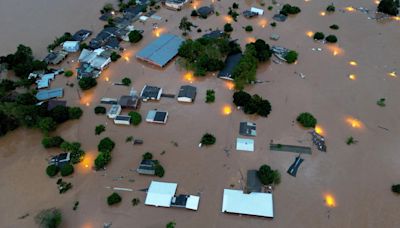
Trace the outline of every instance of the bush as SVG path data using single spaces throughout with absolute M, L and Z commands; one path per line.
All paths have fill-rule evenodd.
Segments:
M 400 184 L 395 184 L 397 185 L 392 185 L 391 189 L 392 191 L 393 192 L 399 194 L 400 194 Z
M 115 193 L 113 193 L 109 196 L 107 198 L 107 204 L 109 205 L 113 205 L 121 202 L 122 200 L 121 196 L 117 193 L 113 192 Z
M 73 72 L 70 70 L 66 70 L 68 71 L 65 71 L 64 75 L 67 77 L 69 77 L 73 76 Z
M 338 30 L 339 28 L 339 26 L 335 24 L 332 24 L 329 28 L 333 29 L 334 30 Z
M 49 177 L 53 177 L 58 174 L 59 170 L 59 169 L 56 165 L 52 164 L 53 165 L 49 165 L 46 169 L 46 172 Z
M 211 103 L 215 101 L 215 91 L 213 90 L 207 90 L 206 93 L 206 101 L 204 102 L 208 103 Z
M 61 106 L 57 106 L 50 111 L 50 116 L 54 121 L 58 123 L 62 123 L 68 120 L 69 120 L 69 112 L 68 107 Z
M 176 223 L 172 221 L 173 222 L 169 222 L 166 226 L 166 228 L 175 228 Z
M 269 24 L 273 27 L 276 27 L 277 23 L 275 22 L 273 22 Z
M 95 169 L 98 170 L 104 168 L 111 160 L 111 152 L 105 151 L 104 152 L 100 152 L 96 158 L 94 162 L 95 166 Z
M 140 41 L 143 37 L 143 36 L 139 31 L 135 30 L 133 31 L 131 31 L 128 35 L 129 38 L 129 42 L 134 43 L 136 43 Z
M 106 112 L 106 108 L 102 106 L 96 106 L 94 109 L 95 114 L 105 114 Z
M 70 121 L 72 119 L 78 119 L 82 116 L 83 112 L 81 108 L 77 107 L 69 107 L 68 109 L 69 117 Z
M 192 10 L 191 15 L 193 17 L 199 16 L 198 15 L 198 14 L 196 10 Z
M 106 152 L 111 152 L 115 146 L 115 144 L 109 137 L 105 137 L 107 138 L 104 138 L 99 142 L 98 147 L 98 151 L 103 152 L 108 151 Z
M 378 3 L 377 11 L 380 12 L 390 15 L 395 16 L 399 13 L 398 9 L 399 5 L 399 1 L 397 0 L 396 1 L 392 0 L 381 0 L 379 4 Z
M 42 144 L 45 148 L 60 147 L 60 146 L 64 141 L 64 139 L 59 136 L 54 136 L 56 137 L 46 137 L 42 139 Z
M 335 12 L 335 7 L 332 3 L 331 5 L 327 6 L 326 11 L 329 12 Z
M 118 60 L 120 57 L 121 59 L 121 55 L 117 54 L 119 53 L 113 52 L 112 52 L 110 56 L 111 61 L 114 62 Z
M 62 220 L 62 216 L 60 210 L 55 208 L 53 208 L 49 209 L 43 210 L 35 216 L 35 220 L 37 224 L 39 224 L 40 227 L 49 228 L 56 228 L 60 225 Z
M 57 126 L 57 123 L 50 117 L 43 117 L 45 118 L 40 118 L 38 122 L 37 121 L 37 126 L 44 134 L 48 134 L 50 132 L 55 130 Z
M 105 127 L 104 125 L 97 125 L 95 128 L 95 135 L 99 135 L 103 132 L 104 132 L 106 128 Z
M 207 133 L 203 135 L 201 141 L 202 144 L 205 145 L 211 145 L 215 144 L 216 140 L 215 136 L 214 136 L 211 134 Z
M 297 14 L 301 12 L 300 8 L 296 6 L 292 6 L 289 4 L 285 4 L 284 6 L 283 4 L 282 10 L 281 8 L 280 14 L 282 14 L 286 16 L 290 15 L 290 14 L 292 15 Z
M 165 173 L 165 171 L 163 167 L 159 164 L 156 164 L 155 167 L 155 175 L 159 177 L 163 177 Z
M 233 9 L 238 9 L 239 8 L 239 4 L 235 2 L 234 2 L 232 6 Z
M 287 62 L 288 63 L 290 64 L 296 62 L 296 61 L 298 57 L 298 53 L 295 51 L 290 51 L 284 56 L 286 57 L 284 57 Z
M 249 25 L 244 28 L 246 32 L 252 32 L 253 31 L 253 27 L 250 25 Z
M 377 105 L 381 107 L 385 107 L 386 105 L 385 101 L 387 100 L 385 98 L 381 98 L 377 101 Z
M 142 115 L 141 117 L 140 113 L 131 111 L 131 112 L 128 113 L 128 114 L 131 118 L 131 123 L 135 126 L 139 125 L 140 124 L 142 120 Z
M 338 40 L 336 36 L 334 35 L 328 35 L 325 39 L 326 42 L 331 43 L 336 43 Z
M 323 40 L 325 37 L 324 33 L 320 32 L 316 32 L 313 37 L 314 40 Z
M 87 77 L 85 77 L 79 80 L 79 85 L 82 90 L 86 90 L 90 89 L 98 84 L 97 83 L 97 82 L 95 78 Z
M 143 160 L 150 160 L 154 157 L 153 156 L 150 152 L 147 152 L 143 154 L 142 157 Z
M 64 164 L 66 165 L 63 165 L 60 169 L 61 176 L 68 176 L 72 174 L 73 174 L 74 170 L 74 169 L 73 165 L 69 164 Z
M 138 198 L 133 198 L 131 202 L 132 204 L 132 206 L 136 206 L 140 203 L 140 199 Z
M 246 92 L 242 91 L 238 91 L 233 94 L 233 102 L 236 106 L 240 107 L 244 107 L 251 99 L 251 95 Z
M 311 114 L 307 112 L 304 112 L 299 115 L 296 120 L 304 127 L 307 128 L 314 128 L 316 126 L 317 122 L 316 118 Z
M 224 32 L 229 33 L 227 32 L 232 32 L 233 30 L 233 28 L 231 24 L 230 23 L 226 23 L 224 26 Z
M 280 175 L 278 171 L 279 170 L 272 170 L 271 167 L 265 164 L 258 169 L 257 175 L 260 180 L 262 184 L 266 185 L 275 184 L 279 184 L 280 182 Z
M 353 137 L 349 137 L 346 141 L 347 146 L 348 145 L 355 144 L 357 142 Z
M 122 84 L 126 86 L 129 86 L 131 83 L 131 79 L 130 79 L 126 77 L 122 79 Z

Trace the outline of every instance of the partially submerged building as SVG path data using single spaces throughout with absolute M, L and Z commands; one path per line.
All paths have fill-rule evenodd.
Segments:
M 176 191 L 177 187 L 177 183 L 173 183 L 163 182 L 152 181 L 148 190 L 147 195 L 145 201 L 145 205 L 149 205 L 159 207 L 168 207 L 166 208 L 173 207 L 184 208 L 197 211 L 199 203 L 200 197 L 193 195 L 181 195 L 175 196 Z
M 204 6 L 200 7 L 197 11 L 198 15 L 202 18 L 207 18 L 210 14 L 214 13 L 214 11 L 213 7 L 209 6 Z
M 140 105 L 140 101 L 139 97 L 135 96 L 121 96 L 118 101 L 118 103 L 121 107 L 122 108 L 132 109 L 137 110 Z
M 103 49 L 97 49 L 93 51 L 87 49 L 83 49 L 78 59 L 80 63 L 80 65 L 78 69 L 77 67 L 78 79 L 80 79 L 84 77 L 91 77 L 96 78 L 100 75 L 102 70 L 103 70 L 111 63 L 111 59 L 108 53 L 108 52 Z
M 60 106 L 66 107 L 67 101 L 63 100 L 49 100 L 47 103 L 47 110 L 50 111 L 55 108 L 55 107 Z
M 218 30 L 214 30 L 208 33 L 203 35 L 203 36 L 201 37 L 206 38 L 216 39 L 224 37 L 224 32 L 220 30 L 216 29 Z
M 160 67 L 164 67 L 168 63 L 178 54 L 178 50 L 180 46 L 184 41 L 181 37 L 171 34 L 164 34 L 149 44 L 141 50 L 136 54 L 136 58 Z
M 67 153 L 62 153 L 51 158 L 49 162 L 50 165 L 55 165 L 59 167 L 61 167 L 70 162 L 70 154 L 69 152 Z
M 92 33 L 93 32 L 88 30 L 82 29 L 78 31 L 72 36 L 72 39 L 75 41 L 77 41 L 81 42 L 87 39 Z
M 48 88 L 50 85 L 50 81 L 54 80 L 55 76 L 55 74 L 53 73 L 50 73 L 46 74 L 40 75 L 40 79 L 36 80 L 37 88 L 37 89 L 41 89 Z
M 231 54 L 226 57 L 225 61 L 225 65 L 223 69 L 218 73 L 218 77 L 222 79 L 229 80 L 233 80 L 232 73 L 233 75 L 233 71 L 236 65 L 238 65 L 240 61 L 243 56 L 242 53 L 234 53 L 236 54 Z
M 196 87 L 188 85 L 183 85 L 185 86 L 181 86 L 178 95 L 177 100 L 180 102 L 185 102 L 189 103 L 194 102 L 197 92 L 197 91 Z
M 63 43 L 63 50 L 65 50 L 67 52 L 75 52 L 79 51 L 80 47 L 80 42 L 78 41 L 67 41 Z
M 140 98 L 144 101 L 153 100 L 160 100 L 162 92 L 162 88 L 161 88 L 154 86 L 145 85 L 140 94 Z
M 254 150 L 254 141 L 253 139 L 237 138 L 236 143 L 236 150 L 240 151 L 244 151 L 253 152 Z
M 148 175 L 155 175 L 155 170 L 157 162 L 156 160 L 144 159 L 143 159 L 140 164 L 138 168 L 137 167 L 137 171 L 139 174 Z
M 246 193 L 257 192 L 262 192 L 263 185 L 260 180 L 257 173 L 259 172 L 256 170 L 249 170 L 247 171 L 246 188 Z
M 182 9 L 188 1 L 189 0 L 165 0 L 164 4 L 165 4 L 166 7 L 171 9 L 178 10 Z
M 146 122 L 154 123 L 165 124 L 167 122 L 168 116 L 168 112 L 155 110 L 150 110 L 147 115 L 146 118 Z
M 63 97 L 63 88 L 53 88 L 55 89 L 42 90 L 38 91 L 37 95 L 36 93 L 36 98 L 40 101 L 48 100 L 50 99 Z
M 239 134 L 245 136 L 256 136 L 256 124 L 251 122 L 240 122 Z
M 112 105 L 110 109 L 107 114 L 107 117 L 111 119 L 113 119 L 117 117 L 121 112 L 121 110 L 122 110 L 120 105 Z
M 48 64 L 56 65 L 60 63 L 68 56 L 68 52 L 64 51 L 53 51 L 51 52 L 42 60 Z
M 274 217 L 273 204 L 273 198 L 272 193 L 252 192 L 248 194 L 245 193 L 240 190 L 224 189 L 223 198 L 222 208 L 222 212 L 227 213 L 232 213 L 244 215 L 251 215 L 272 218 Z
M 131 121 L 131 117 L 127 115 L 117 115 L 114 119 L 114 124 L 123 125 L 130 125 Z

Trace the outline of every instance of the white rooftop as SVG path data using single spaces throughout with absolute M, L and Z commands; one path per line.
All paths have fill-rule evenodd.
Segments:
M 263 15 L 264 11 L 264 10 L 259 8 L 253 7 L 251 7 L 250 11 L 258 14 L 259 15 Z
M 236 150 L 245 151 L 253 152 L 254 150 L 254 140 L 252 139 L 237 138 L 236 145 Z
M 165 207 L 170 207 L 172 198 L 175 194 L 177 187 L 177 183 L 173 183 L 163 182 L 152 181 L 148 190 L 145 202 L 145 205 L 152 205 L 158 207 L 158 206 Z
M 186 206 L 187 209 L 196 210 L 198 210 L 198 206 L 200 198 L 199 196 L 189 195 L 191 196 L 187 199 Z
M 222 208 L 222 212 L 242 214 L 247 215 L 251 215 L 267 217 L 274 218 L 273 207 L 273 198 L 271 193 L 267 193 L 253 192 L 249 194 L 245 194 L 240 190 L 224 189 Z

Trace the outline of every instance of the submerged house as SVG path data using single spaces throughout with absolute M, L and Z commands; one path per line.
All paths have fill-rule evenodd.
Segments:
M 131 117 L 127 115 L 117 115 L 114 119 L 114 124 L 123 125 L 130 125 L 131 121 Z
M 81 42 L 87 39 L 92 33 L 93 32 L 88 30 L 82 29 L 78 31 L 72 36 L 72 39 L 75 41 L 77 41 Z
M 196 87 L 188 85 L 183 85 L 185 86 L 181 86 L 178 95 L 177 100 L 180 102 L 185 102 L 189 103 L 194 102 L 196 95 L 197 91 Z
M 91 77 L 95 78 L 99 76 L 102 70 L 103 70 L 107 67 L 110 62 L 111 64 L 111 59 L 107 52 L 103 49 L 97 49 L 93 51 L 87 49 L 83 49 L 78 59 L 78 60 L 81 64 L 77 70 L 78 74 L 78 79 L 85 77 Z
M 274 217 L 273 204 L 273 198 L 272 193 L 254 192 L 247 194 L 240 190 L 228 189 L 224 189 L 223 195 L 222 212 L 225 213 L 232 213 L 244 215 L 252 215 L 256 216 L 272 218 Z
M 39 101 L 50 100 L 50 99 L 63 97 L 63 88 L 55 88 L 53 89 L 43 90 L 39 90 L 37 94 L 35 95 L 36 97 Z
M 117 117 L 121 112 L 121 110 L 122 110 L 120 105 L 112 105 L 110 109 L 107 114 L 107 117 L 111 119 L 113 119 Z
M 51 52 L 42 60 L 48 64 L 56 65 L 60 63 L 68 56 L 68 52 L 64 51 L 55 51 Z
M 143 159 L 140 164 L 138 168 L 137 167 L 137 171 L 139 174 L 148 175 L 155 175 L 155 171 L 157 162 L 156 160 L 144 159 Z
M 121 96 L 118 101 L 118 103 L 121 107 L 122 108 L 132 109 L 137 110 L 140 105 L 140 101 L 139 97 L 135 96 Z
M 65 50 L 67 52 L 75 52 L 79 51 L 80 47 L 80 42 L 78 41 L 67 41 L 63 43 L 63 50 Z
M 154 123 L 165 124 L 167 121 L 168 116 L 168 112 L 155 110 L 150 110 L 147 115 L 146 118 L 146 122 Z
M 136 54 L 136 58 L 149 63 L 155 65 L 159 67 L 163 67 L 167 64 L 178 54 L 178 50 L 180 46 L 184 41 L 181 37 L 171 34 L 164 34 L 152 42 L 142 49 Z
M 242 53 L 236 53 L 234 54 L 230 54 L 226 57 L 225 61 L 225 65 L 223 69 L 218 73 L 218 77 L 222 79 L 229 80 L 233 80 L 232 76 L 235 66 L 239 64 L 240 61 L 243 56 Z
M 247 122 L 240 122 L 239 134 L 245 136 L 256 136 L 256 125 L 255 123 Z
M 166 7 L 171 9 L 178 10 L 182 9 L 188 1 L 189 0 L 166 0 L 164 3 Z
M 173 183 L 163 182 L 152 181 L 148 190 L 144 205 L 147 205 L 159 207 L 168 207 L 166 208 L 173 207 L 184 208 L 197 211 L 200 199 L 200 196 L 190 195 L 175 195 L 177 187 L 177 183 Z
M 160 100 L 162 92 L 162 88 L 161 88 L 154 86 L 145 85 L 140 94 L 141 99 L 144 101 L 153 100 Z
M 49 162 L 50 165 L 55 165 L 59 167 L 64 166 L 64 165 L 69 163 L 70 161 L 70 154 L 69 152 L 67 153 L 62 153 L 51 158 L 51 160 Z

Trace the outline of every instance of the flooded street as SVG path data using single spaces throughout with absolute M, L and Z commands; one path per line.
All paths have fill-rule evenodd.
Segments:
M 238 227 L 316 227 L 400 227 L 398 197 L 390 191 L 391 184 L 400 183 L 400 160 L 398 155 L 400 128 L 399 78 L 387 74 L 400 66 L 398 43 L 400 37 L 399 20 L 382 23 L 367 19 L 368 15 L 359 12 L 337 11 L 331 15 L 319 16 L 329 3 L 324 1 L 279 1 L 298 5 L 302 11 L 274 28 L 269 25 L 277 7 L 268 12 L 266 3 L 264 15 L 251 19 L 238 16 L 238 22 L 232 22 L 233 30 L 232 38 L 237 39 L 243 50 L 245 44 L 259 37 L 271 45 L 279 45 L 298 51 L 299 57 L 297 64 L 276 64 L 271 61 L 259 66 L 256 79 L 267 82 L 246 87 L 247 93 L 260 95 L 271 102 L 272 112 L 268 118 L 250 116 L 235 108 L 232 102 L 233 91 L 226 82 L 212 75 L 191 79 L 185 76 L 186 72 L 173 61 L 163 69 L 155 68 L 135 59 L 135 54 L 162 33 L 182 34 L 178 27 L 180 19 L 185 15 L 203 31 L 199 33 L 194 28 L 190 36 L 197 39 L 209 29 L 221 28 L 230 20 L 226 16 L 232 1 L 216 1 L 215 8 L 221 16 L 212 15 L 208 19 L 190 18 L 191 8 L 210 5 L 211 1 L 198 1 L 179 12 L 168 10 L 162 7 L 156 14 L 162 17 L 161 22 L 150 19 L 145 23 L 135 22 L 135 26 L 144 30 L 144 39 L 137 44 L 121 43 L 125 49 L 121 59 L 109 66 L 97 80 L 99 85 L 89 91 L 79 92 L 76 77 L 67 78 L 61 75 L 51 84 L 51 88 L 64 87 L 64 98 L 69 106 L 79 106 L 85 111 L 81 119 L 62 124 L 53 135 L 59 135 L 68 141 L 79 141 L 87 154 L 86 160 L 75 167 L 73 177 L 62 178 L 73 184 L 73 188 L 65 194 L 59 196 L 56 183 L 57 178 L 50 179 L 45 172 L 48 158 L 60 151 L 44 149 L 41 144 L 42 134 L 36 130 L 20 129 L 0 138 L 0 176 L 1 186 L 0 227 L 36 227 L 33 217 L 42 209 L 56 207 L 61 209 L 63 216 L 62 227 L 94 228 L 110 222 L 116 227 L 135 227 L 156 228 L 163 227 L 170 221 L 175 221 L 178 227 Z M 68 31 L 72 33 L 82 28 L 93 30 L 96 35 L 104 24 L 97 19 L 106 0 L 38 0 L 32 1 L 12 0 L 0 0 L 0 41 L 0 57 L 14 51 L 19 43 L 31 46 L 36 56 L 43 57 L 47 54 L 46 47 L 56 37 Z M 247 169 L 258 169 L 263 163 L 281 172 L 281 182 L 274 190 L 274 219 L 221 213 L 223 188 L 242 189 Z M 131 87 L 117 86 L 111 83 L 120 81 L 125 77 L 131 78 L 133 89 L 139 92 L 145 84 L 162 87 L 165 93 L 176 94 L 182 85 L 190 84 L 198 88 L 195 104 L 182 104 L 171 98 L 163 98 L 158 102 L 143 102 L 140 111 L 143 121 L 138 127 L 116 125 L 105 116 L 95 115 L 93 110 L 103 96 L 114 98 L 129 94 Z M 312 155 L 302 155 L 304 160 L 295 179 L 286 172 L 297 154 L 271 151 L 269 147 L 270 142 L 306 146 L 312 146 L 311 137 L 306 130 L 292 123 L 300 112 L 310 112 L 316 117 L 327 141 L 327 154 L 314 149 Z M 145 206 L 145 190 L 153 179 L 178 183 L 177 194 L 201 194 L 199 210 L 195 212 L 182 209 Z M 239 152 L 234 149 L 240 121 L 251 121 L 257 124 L 254 153 Z M 106 171 L 96 172 L 90 169 L 97 154 L 97 144 L 104 137 L 109 137 L 117 143 Z M 140 162 L 142 154 L 148 151 L 165 167 L 166 175 L 162 179 L 139 175 L 134 171 Z M 156 109 L 170 112 L 167 125 L 150 124 L 144 121 L 148 110 Z M 322 31 L 326 34 L 336 34 L 339 40 L 337 44 L 332 46 L 314 41 L 306 35 L 308 31 Z M 106 203 L 106 197 L 112 193 L 110 187 L 132 188 L 134 192 L 119 192 L 123 199 L 119 205 L 110 207 Z M 374 1 L 333 1 L 338 10 L 350 6 L 375 9 Z M 198 148 L 200 138 L 206 132 L 214 134 L 218 140 L 214 146 Z M 73 54 L 59 66 L 65 69 L 75 69 L 78 55 Z M 216 102 L 209 104 L 204 102 L 207 88 L 216 90 Z M 251 6 L 259 6 L 258 1 L 238 1 L 240 13 Z M 144 145 L 136 146 L 125 142 L 128 135 L 144 139 Z M 100 124 L 106 125 L 106 131 L 99 136 L 94 135 L 95 126 Z M 376 106 L 376 101 L 384 96 L 387 101 L 386 107 Z M 352 135 L 359 143 L 346 146 L 346 139 Z M 281 35 L 278 41 L 268 40 L 272 32 Z M 137 197 L 142 201 L 138 206 L 132 207 L 131 200 Z M 327 195 L 335 200 L 335 207 L 328 207 Z M 242 27 L 252 24 L 255 31 L 248 33 Z M 151 26 L 155 22 L 159 23 L 160 31 L 152 31 Z M 223 110 L 228 104 L 233 112 L 226 116 Z M 339 24 L 340 30 L 329 30 L 330 24 Z M 75 201 L 79 201 L 78 211 L 72 210 Z M 349 80 L 348 74 L 357 74 L 356 80 Z M 76 84 L 72 88 L 64 85 L 68 82 Z M 357 61 L 357 66 L 350 65 L 349 61 Z M 360 125 L 352 125 L 353 120 L 359 121 Z M 305 74 L 304 80 L 296 72 Z M 28 213 L 29 217 L 18 219 Z M 311 49 L 322 48 L 320 52 Z

